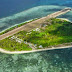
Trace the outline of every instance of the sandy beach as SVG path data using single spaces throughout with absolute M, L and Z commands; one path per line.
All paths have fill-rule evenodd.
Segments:
M 49 18 L 54 18 L 62 14 L 64 14 L 70 11 L 71 10 L 65 10 L 67 11 L 62 10 L 57 12 L 56 12 L 47 16 L 34 21 L 30 23 L 24 25 L 20 27 L 6 33 L 2 35 L 0 35 L 0 40 L 4 39 L 10 36 L 11 36 L 16 33 L 23 30 L 27 31 L 31 30 L 35 28 L 39 28 L 41 26 L 41 22 L 42 23 L 46 20 L 51 19 Z M 60 49 L 68 48 L 72 47 L 72 45 L 67 46 L 58 47 L 46 48 L 37 50 L 27 51 L 8 51 L 1 48 L 0 47 L 0 52 L 10 54 L 20 54 L 25 53 L 36 52 L 49 50 Z M 66 20 L 68 21 L 69 20 L 61 18 L 59 19 Z
M 69 46 L 57 47 L 48 48 L 36 50 L 28 51 L 8 51 L 4 49 L 0 48 L 0 52 L 2 53 L 11 54 L 18 54 L 29 53 L 42 51 L 50 50 L 61 49 L 72 48 L 72 45 Z

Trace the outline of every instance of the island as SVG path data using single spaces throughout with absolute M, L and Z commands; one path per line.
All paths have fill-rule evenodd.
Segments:
M 56 13 L 52 14 L 52 18 L 49 14 L 47 17 L 44 17 L 40 19 L 36 20 L 38 19 L 31 21 L 30 23 L 29 21 L 29 24 L 25 24 L 26 25 L 22 26 L 23 25 L 22 23 L 20 27 L 19 25 L 19 28 L 13 31 L 14 32 L 5 33 L 3 31 L 3 35 L 2 32 L 0 36 L 1 38 L 2 36 L 2 40 L 0 37 L 0 49 L 1 52 L 10 53 L 12 52 L 13 55 L 14 51 L 17 53 L 26 53 L 30 52 L 39 51 L 57 48 L 57 47 L 70 46 L 72 45 L 72 23 L 69 21 L 65 19 L 55 18 L 56 17 L 60 14 L 57 15 L 57 13 L 56 15 L 57 11 Z M 67 11 L 70 9 L 66 9 L 64 10 L 60 10 L 63 12 Z M 32 22 L 32 25 L 30 25 L 31 22 Z M 58 12 L 59 14 L 60 12 L 60 11 Z M 48 18 L 49 15 L 50 18 Z M 10 34 L 10 35 L 8 34 L 10 33 Z M 6 34 L 6 38 L 5 36 Z M 41 21 L 38 21 L 39 20 Z M 23 52 L 20 52 L 21 51 Z

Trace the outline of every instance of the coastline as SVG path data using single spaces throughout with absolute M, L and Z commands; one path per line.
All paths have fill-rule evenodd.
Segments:
M 67 11 L 62 13 L 63 12 L 57 11 L 59 12 L 56 12 L 52 14 L 45 17 L 43 17 L 39 19 L 35 18 L 37 19 L 32 19 L 32 20 L 20 25 L 18 25 L 20 26 L 11 31 L 7 33 L 0 36 L 0 40 L 8 37 L 20 31 L 24 30 L 28 31 L 34 28 L 40 27 L 42 22 L 46 20 L 51 18 L 55 18 L 60 15 L 65 13 L 69 11 Z M 72 47 L 72 45 L 66 45 L 68 46 L 61 45 L 63 46 L 57 46 L 49 48 L 40 49 L 29 51 L 8 51 L 1 48 L 0 47 L 0 52 L 10 54 L 15 54 L 28 53 L 33 52 L 44 51 L 48 50 L 61 49 L 66 48 L 70 47 L 68 48 Z M 69 21 L 67 19 L 61 18 L 56 18 L 59 19 Z M 37 22 L 37 26 L 36 24 Z M 27 23 L 28 23 L 28 24 L 27 25 Z M 24 26 L 24 24 L 25 24 L 25 25 Z
M 43 49 L 44 48 L 38 49 L 37 49 L 29 51 L 11 51 L 0 48 L 0 52 L 2 53 L 11 54 L 20 54 L 27 53 L 36 52 L 49 50 L 61 49 L 68 48 L 72 48 L 72 41 L 71 43 L 59 44 L 59 45 L 47 47 Z M 58 18 L 56 19 L 60 19 L 62 18 Z M 65 20 L 67 19 L 63 19 L 61 20 Z
M 63 14 L 67 13 L 68 12 L 72 10 L 68 8 L 68 10 L 63 11 L 65 10 L 58 11 L 46 16 L 45 17 L 32 19 L 31 21 L 25 22 L 21 24 L 15 26 L 5 30 L 2 32 L 0 32 L 0 36 L 1 35 L 13 30 L 22 26 L 25 24 L 32 22 L 36 20 L 39 20 L 37 21 L 41 20 L 40 21 L 43 20 L 42 22 L 50 18 L 55 18 L 60 15 Z M 61 19 L 63 20 L 62 17 Z M 66 7 L 65 9 L 67 9 Z M 64 20 L 65 20 L 65 19 L 64 18 Z
M 70 46 L 57 47 L 48 48 L 36 50 L 28 51 L 8 51 L 4 49 L 0 48 L 0 52 L 2 53 L 9 54 L 22 54 L 27 53 L 38 52 L 50 50 L 63 49 L 72 48 L 72 45 L 68 45 Z
M 3 30 L 3 31 L 0 32 L 0 35 L 4 34 L 14 29 L 22 26 L 26 24 L 36 20 L 40 18 L 34 18 L 36 19 L 32 19 L 21 23 L 15 25 Z
M 34 19 L 33 19 L 20 23 L 10 27 L 0 32 L 0 36 L 1 35 L 8 32 L 12 30 L 21 26 L 28 23 L 38 19 L 40 18 L 36 18 Z M 71 22 L 69 19 L 63 18 L 56 18 L 58 19 L 65 20 Z M 43 18 L 43 17 L 42 16 L 42 18 Z M 11 28 L 12 28 L 12 29 L 11 30 Z M 8 30 L 9 30 L 9 31 L 8 31 Z M 6 31 L 7 31 L 7 32 L 6 32 Z
M 58 19 L 65 20 L 69 22 L 71 22 L 69 19 L 65 18 L 56 18 Z
M 25 23 L 33 20 L 32 18 L 31 20 L 23 22 L 20 23 L 12 26 L 8 28 L 7 28 L 0 32 L 1 33 L 5 32 L 5 31 L 10 29 L 11 28 L 15 27 L 22 24 L 23 23 Z

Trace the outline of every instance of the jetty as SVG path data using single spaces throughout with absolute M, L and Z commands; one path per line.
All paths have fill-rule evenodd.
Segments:
M 0 35 L 0 40 L 1 40 L 13 35 L 14 34 L 20 31 L 24 31 L 23 30 L 27 31 L 31 30 L 35 28 L 39 28 L 44 21 L 49 19 L 52 18 L 56 18 L 56 17 L 66 13 L 72 10 L 71 8 L 65 8 L 65 9 L 58 11 L 49 15 L 45 17 L 43 17 L 41 18 L 26 24 L 20 27 L 14 29 L 4 34 Z

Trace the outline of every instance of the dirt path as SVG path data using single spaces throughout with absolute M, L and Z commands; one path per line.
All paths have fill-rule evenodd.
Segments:
M 4 39 L 18 32 L 23 30 L 28 31 L 35 28 L 39 28 L 44 21 L 50 19 L 50 18 L 54 18 L 65 13 L 69 12 L 71 10 L 65 10 L 64 12 L 64 9 L 60 11 L 58 11 L 45 17 L 43 17 L 39 19 L 32 22 L 26 24 L 22 26 L 8 32 L 2 35 L 0 35 L 0 40 Z

